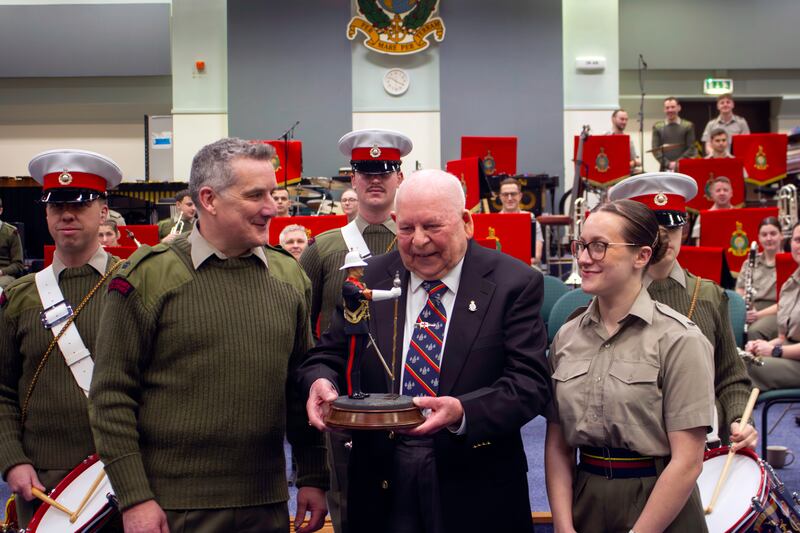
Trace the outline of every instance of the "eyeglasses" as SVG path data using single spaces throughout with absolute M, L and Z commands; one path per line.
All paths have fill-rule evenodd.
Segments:
M 521 193 L 519 192 L 508 192 L 504 193 L 500 193 L 500 196 L 509 198 L 512 197 L 521 196 Z
M 602 261 L 605 257 L 609 246 L 627 246 L 638 247 L 643 245 L 641 245 L 630 243 L 615 243 L 598 241 L 594 241 L 587 243 L 581 240 L 572 240 L 570 243 L 570 250 L 574 258 L 578 258 L 584 250 L 587 250 L 591 259 L 595 261 Z
M 340 202 L 343 203 L 353 203 L 358 202 L 358 199 L 356 198 L 348 198 L 344 199 L 341 199 Z

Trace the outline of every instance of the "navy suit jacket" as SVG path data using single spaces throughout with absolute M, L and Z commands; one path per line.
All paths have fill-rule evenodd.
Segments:
M 443 514 L 449 531 L 531 531 L 531 520 L 527 481 L 527 464 L 519 428 L 543 411 L 550 400 L 550 378 L 545 354 L 547 337 L 539 312 L 543 296 L 543 275 L 517 259 L 469 241 L 444 349 L 438 395 L 459 398 L 466 416 L 466 433 L 458 436 L 445 429 L 433 435 Z M 387 519 L 392 485 L 392 462 L 395 434 L 383 431 L 355 431 L 350 458 L 348 505 L 349 522 L 356 532 L 385 530 L 379 525 Z M 403 360 L 406 295 L 405 288 L 398 305 L 395 346 L 394 302 L 370 302 L 370 330 L 397 377 L 393 385 L 374 353 L 364 354 L 361 373 L 364 392 L 400 392 L 400 368 Z M 336 384 L 344 371 L 348 354 L 343 319 L 340 311 L 298 370 L 298 378 L 306 392 L 317 378 L 325 378 Z M 407 288 L 409 275 L 396 251 L 369 259 L 363 281 L 371 288 L 390 290 L 396 271 Z

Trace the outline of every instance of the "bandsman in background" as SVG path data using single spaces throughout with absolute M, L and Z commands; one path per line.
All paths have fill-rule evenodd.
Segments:
M 93 373 L 97 336 L 101 326 L 101 312 L 111 274 L 118 264 L 118 259 L 105 252 L 98 239 L 98 230 L 106 215 L 106 204 L 100 200 L 121 181 L 122 173 L 113 161 L 99 154 L 78 150 L 55 150 L 36 155 L 29 164 L 30 175 L 43 186 L 41 201 L 45 206 L 48 230 L 56 245 L 52 265 L 38 273 L 25 276 L 12 283 L 0 298 L 0 466 L 10 489 L 17 495 L 16 504 L 21 527 L 26 527 L 37 506 L 30 489 L 50 490 L 75 467 L 95 451 L 88 415 L 87 398 Z M 63 327 L 67 328 L 57 343 L 52 343 Z
M 659 172 L 639 175 L 623 181 L 609 190 L 609 200 L 631 199 L 643 203 L 653 210 L 662 229 L 669 236 L 669 245 L 662 259 L 649 267 L 643 282 L 653 300 L 666 304 L 687 317 L 699 327 L 714 349 L 714 385 L 716 400 L 719 439 L 724 443 L 731 441 L 736 449 L 748 446 L 754 449 L 758 435 L 750 421 L 739 421 L 750 394 L 750 380 L 737 348 L 728 313 L 728 297 L 720 286 L 709 280 L 699 278 L 681 267 L 677 259 L 680 251 L 682 231 L 687 219 L 686 203 L 697 195 L 697 182 L 684 174 Z M 716 436 L 712 433 L 708 440 L 716 440 Z
M 0 292 L 18 277 L 24 273 L 23 254 L 23 250 L 21 240 L 16 227 L 0 219 Z M 3 212 L 3 208 L 2 199 L 0 199 L 0 216 Z
M 304 226 L 296 224 L 292 224 L 285 227 L 279 234 L 279 240 L 280 246 L 287 250 L 297 261 L 308 246 L 309 241 L 307 231 Z
M 748 370 L 755 386 L 764 391 L 782 388 L 793 388 L 800 387 L 800 225 L 795 224 L 792 230 L 790 245 L 792 258 L 798 267 L 781 287 L 777 313 L 777 336 L 769 340 L 757 339 L 748 342 L 745 349 L 755 356 L 760 357 L 763 365 L 748 365 Z
M 158 222 L 158 227 L 159 239 L 163 242 L 167 243 L 172 241 L 177 235 L 188 233 L 193 229 L 196 219 L 196 210 L 195 205 L 187 188 L 176 194 L 175 199 L 175 207 L 177 212 L 175 217 L 162 220 Z
M 749 262 L 745 259 L 736 283 L 736 290 L 744 299 L 746 288 L 746 281 L 749 275 L 752 280 L 752 308 L 747 311 L 746 320 L 748 324 L 747 337 L 749 341 L 758 339 L 769 340 L 778 337 L 777 311 L 778 313 L 777 293 L 776 255 L 780 250 L 782 239 L 780 224 L 776 217 L 767 217 L 759 223 L 758 240 L 763 250 L 756 257 L 753 273 L 749 274 Z
M 654 123 L 652 133 L 652 152 L 660 164 L 660 170 L 676 170 L 677 161 L 682 158 L 695 157 L 697 153 L 695 145 L 695 136 L 693 123 L 680 117 L 681 105 L 675 97 L 669 97 L 664 100 L 664 109 L 665 119 Z

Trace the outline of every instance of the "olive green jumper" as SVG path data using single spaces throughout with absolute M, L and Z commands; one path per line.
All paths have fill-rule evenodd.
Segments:
M 730 424 L 741 417 L 749 397 L 750 383 L 744 363 L 738 354 L 728 312 L 728 298 L 723 289 L 709 280 L 702 279 L 696 306 L 691 319 L 700 329 L 714 348 L 715 392 L 719 414 L 719 435 L 724 443 L 729 439 Z M 698 278 L 676 264 L 669 278 L 651 282 L 647 288 L 652 299 L 665 304 L 686 316 L 690 308 L 692 296 Z M 684 279 L 684 286 L 677 280 Z
M 41 470 L 70 470 L 95 451 L 88 417 L 86 396 L 78 386 L 58 347 L 50 354 L 32 394 L 23 432 L 20 422 L 22 404 L 36 370 L 54 335 L 41 324 L 40 314 L 43 309 L 36 287 L 33 273 L 15 281 L 6 291 L 7 301 L 0 308 L 0 426 L 0 466 L 4 477 L 14 465 L 28 463 Z M 75 308 L 102 277 L 98 271 L 88 264 L 63 270 L 59 277 L 59 286 L 66 300 Z M 102 286 L 77 317 L 75 324 L 85 345 L 94 356 L 97 335 L 101 325 L 101 311 L 106 292 Z M 106 270 L 118 260 L 107 255 Z
M 99 337 L 97 362 L 90 397 L 90 417 L 97 447 L 123 510 L 151 498 L 169 510 L 243 507 L 287 501 L 288 495 L 283 444 L 286 433 L 298 466 L 298 486 L 327 487 L 328 477 L 321 435 L 307 424 L 304 405 L 288 376 L 310 346 L 308 307 L 310 284 L 291 255 L 266 247 L 267 266 L 255 255 L 224 259 L 212 255 L 194 270 L 190 242 L 183 234 L 170 244 L 140 248 L 114 278 L 104 311 L 105 328 Z

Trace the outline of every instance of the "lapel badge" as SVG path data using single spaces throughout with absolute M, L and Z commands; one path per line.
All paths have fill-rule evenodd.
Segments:
M 370 153 L 371 157 L 376 158 L 380 157 L 381 153 L 381 152 L 380 148 L 376 145 L 375 145 L 371 148 Z
M 474 300 L 471 300 L 469 304 L 468 308 L 470 312 L 475 312 L 477 309 L 477 307 Z
M 73 179 L 72 175 L 68 172 L 65 170 L 59 175 L 58 180 L 61 185 L 68 185 L 72 183 Z

